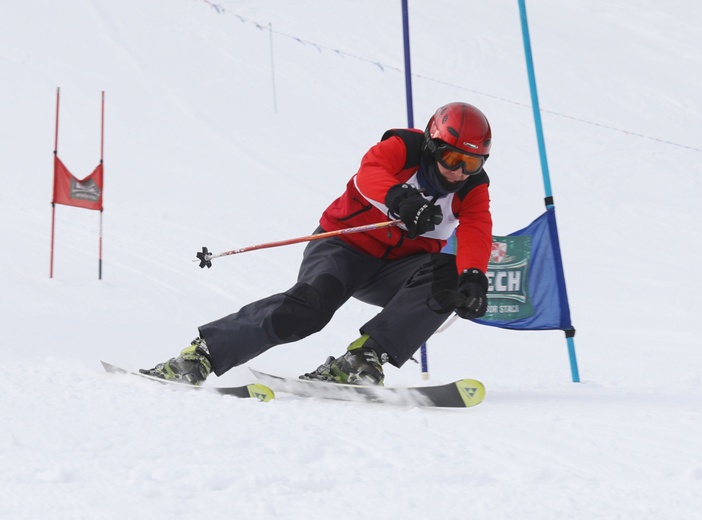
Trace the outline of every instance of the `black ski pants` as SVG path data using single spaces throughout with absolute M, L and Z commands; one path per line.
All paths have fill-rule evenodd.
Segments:
M 235 313 L 199 327 L 200 337 L 206 340 L 212 358 L 213 370 L 219 376 L 233 367 L 243 364 L 274 346 L 296 341 L 321 330 L 331 319 L 336 311 L 351 297 L 382 308 L 378 314 L 360 328 L 361 333 L 370 335 L 389 357 L 390 362 L 397 367 L 402 366 L 441 325 L 451 313 L 438 314 L 429 309 L 426 302 L 431 295 L 442 289 L 455 289 L 457 285 L 455 256 L 441 253 L 433 254 L 425 253 L 394 260 L 379 259 L 363 253 L 337 237 L 309 242 L 305 249 L 296 284 L 287 291 L 248 304 Z

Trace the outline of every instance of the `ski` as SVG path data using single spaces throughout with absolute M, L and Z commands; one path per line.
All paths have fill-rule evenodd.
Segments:
M 217 394 L 234 396 L 240 398 L 256 398 L 262 401 L 267 402 L 275 397 L 274 392 L 268 387 L 262 384 L 257 383 L 234 387 L 226 387 L 196 386 L 178 382 L 166 380 L 122 368 L 103 361 L 101 362 L 106 372 L 116 374 L 126 374 L 149 380 L 163 384 L 170 385 L 185 390 L 194 390 L 212 392 Z
M 464 379 L 443 385 L 412 387 L 385 387 L 352 385 L 318 381 L 314 381 L 278 376 L 264 373 L 250 369 L 257 379 L 274 390 L 280 392 L 284 392 L 304 397 L 312 397 L 337 400 L 378 403 L 401 406 L 432 407 L 453 407 L 458 408 L 475 406 L 481 402 L 485 395 L 485 387 L 481 382 L 474 379 Z

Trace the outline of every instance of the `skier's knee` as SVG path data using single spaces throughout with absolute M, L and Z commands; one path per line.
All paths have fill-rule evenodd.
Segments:
M 334 313 L 341 303 L 343 288 L 341 282 L 334 277 L 326 275 L 315 279 L 312 284 L 298 283 L 285 293 L 285 298 L 282 304 L 273 312 L 272 323 L 275 334 L 284 341 L 292 341 L 302 338 L 319 331 L 330 321 Z

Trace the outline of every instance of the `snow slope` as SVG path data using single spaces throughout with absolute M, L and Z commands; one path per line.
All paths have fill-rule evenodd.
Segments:
M 283 395 L 271 404 L 176 390 L 102 373 L 100 359 L 135 368 L 152 365 L 175 354 L 196 335 L 196 327 L 293 283 L 303 246 L 299 245 L 219 259 L 211 270 L 200 270 L 190 259 L 204 245 L 216 252 L 310 233 L 324 207 L 341 192 L 363 154 L 388 128 L 406 126 L 400 2 L 361 0 L 311 1 L 96 0 L 4 2 L 0 8 L 0 264 L 3 376 L 0 380 L 0 519 L 71 518 L 326 518 L 337 516 L 400 518 L 589 519 L 696 518 L 702 505 L 702 350 L 695 329 L 701 285 L 693 263 L 701 256 L 702 72 L 701 7 L 682 1 L 532 0 L 528 5 L 532 41 L 582 382 L 572 384 L 562 332 L 505 332 L 460 322 L 430 340 L 431 381 L 478 377 L 489 393 L 480 407 L 461 411 L 420 410 L 300 399 Z M 492 122 L 495 143 L 489 163 L 496 235 L 523 228 L 543 211 L 543 194 L 516 2 L 410 2 L 415 123 L 421 127 L 439 105 L 460 99 L 481 106 Z M 64 206 L 57 207 L 55 277 L 49 280 L 51 178 L 56 86 L 62 89 L 58 154 L 75 176 L 87 176 L 99 162 L 100 91 L 106 90 L 104 280 L 97 281 L 98 214 Z M 350 301 L 325 330 L 298 343 L 272 349 L 248 366 L 292 376 L 314 368 L 328 355 L 339 355 L 375 309 Z M 417 365 L 387 370 L 387 385 L 416 384 L 420 379 Z M 207 384 L 241 384 L 252 380 L 245 366 Z

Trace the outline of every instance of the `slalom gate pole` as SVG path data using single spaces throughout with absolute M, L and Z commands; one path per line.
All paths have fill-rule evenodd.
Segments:
M 101 208 L 99 218 L 99 235 L 98 258 L 98 279 L 102 281 L 103 265 L 103 212 L 104 208 Z M 101 127 L 100 150 L 100 165 L 103 165 L 104 161 L 104 124 L 105 102 L 105 92 L 102 90 L 101 97 Z M 104 169 L 103 171 L 103 193 L 104 191 Z
M 203 268 L 206 267 L 211 268 L 211 259 L 243 253 L 255 250 L 277 247 L 329 238 L 341 235 L 370 231 L 395 226 L 401 223 L 401 220 L 393 220 L 354 227 L 300 237 L 279 241 L 271 242 L 248 246 L 216 254 L 210 253 L 206 247 L 203 247 L 201 252 L 197 252 L 195 262 L 200 261 L 199 267 Z
M 403 30 L 403 42 L 404 54 L 405 76 L 406 98 L 408 121 L 408 128 L 414 128 L 413 105 L 413 100 L 411 70 L 410 42 L 409 33 L 408 4 L 407 0 L 402 0 Z
M 413 99 L 412 83 L 411 60 L 409 26 L 409 13 L 408 0 L 402 0 L 401 4 L 402 10 L 403 34 L 404 63 L 405 67 L 405 77 L 406 99 L 408 124 L 408 128 L 414 128 Z M 428 365 L 427 344 L 423 343 L 420 348 L 421 370 L 421 376 L 424 381 L 429 379 Z
M 50 278 L 53 278 L 54 254 L 55 229 L 55 203 L 52 202 L 51 234 L 50 247 Z
M 525 0 L 518 0 L 523 40 L 532 104 L 533 115 L 535 123 L 545 196 L 545 204 L 547 209 L 555 209 L 550 179 L 543 128 L 541 117 L 531 45 Z M 571 370 L 572 382 L 580 382 L 578 366 L 573 337 L 575 333 L 575 329 L 565 330 L 566 340 Z M 565 285 L 565 276 L 563 270 L 557 229 L 554 216 L 553 226 L 555 243 L 554 252 L 563 282 Z M 566 294 L 564 286 L 563 293 Z
M 55 128 L 54 155 L 53 189 L 55 190 L 56 176 L 56 163 L 55 159 L 57 156 L 58 140 L 59 118 L 60 91 L 60 87 L 57 87 L 56 96 Z M 50 278 L 53 279 L 54 255 L 55 231 L 55 208 L 54 195 L 52 192 L 52 209 L 51 230 L 50 253 Z

